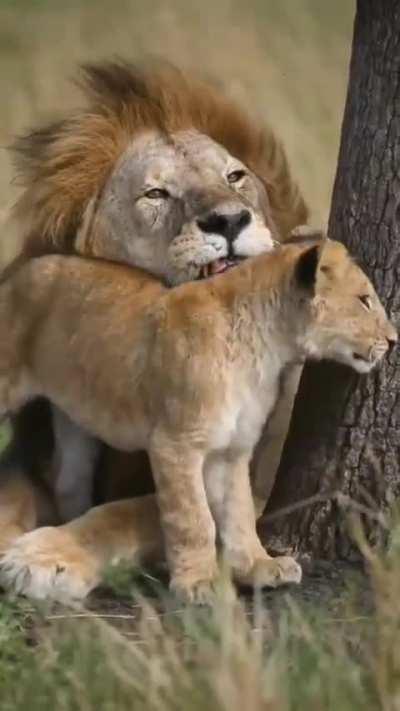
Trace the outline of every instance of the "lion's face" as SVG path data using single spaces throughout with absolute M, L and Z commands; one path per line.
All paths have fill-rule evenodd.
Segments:
M 396 330 L 390 322 L 371 282 L 361 269 L 355 264 L 344 247 L 339 242 L 327 241 L 322 253 L 318 269 L 315 293 L 312 304 L 315 321 L 310 340 L 311 351 L 310 355 L 327 357 L 349 365 L 360 373 L 368 373 L 382 358 L 388 350 L 397 340 Z
M 275 229 L 269 214 L 268 198 L 263 184 L 248 168 L 208 137 L 195 131 L 186 131 L 169 136 L 148 132 L 136 139 L 117 165 L 107 184 L 99 201 L 96 220 L 95 240 L 91 250 L 104 257 L 136 265 L 166 279 L 169 284 L 176 284 L 222 272 L 242 259 L 270 250 L 274 243 Z

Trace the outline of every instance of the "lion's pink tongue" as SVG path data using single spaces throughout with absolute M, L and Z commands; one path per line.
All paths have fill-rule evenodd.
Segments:
M 221 258 L 216 260 L 209 265 L 209 273 L 210 275 L 214 275 L 222 272 L 226 270 L 228 263 L 226 258 Z

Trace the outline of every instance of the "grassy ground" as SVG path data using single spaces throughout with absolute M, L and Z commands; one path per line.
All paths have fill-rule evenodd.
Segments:
M 253 601 L 232 602 L 223 588 L 218 602 L 213 610 L 176 610 L 165 596 L 160 603 L 146 593 L 145 598 L 123 591 L 119 582 L 119 605 L 109 606 L 110 596 L 92 601 L 93 613 L 89 609 L 70 612 L 58 608 L 38 610 L 26 602 L 0 601 L 0 708 L 4 711 L 41 711 L 45 709 L 94 711 L 98 709 L 148 711 L 270 711 L 309 710 L 322 711 L 396 711 L 400 706 L 400 659 L 399 650 L 400 592 L 399 559 L 397 554 L 384 560 L 370 560 L 370 576 L 347 576 L 347 584 L 343 584 L 343 570 L 338 570 L 339 581 L 330 585 L 330 594 L 316 601 L 301 602 L 281 591 Z
M 84 710 L 211 711 L 367 710 L 400 710 L 400 591 L 399 556 L 394 539 L 391 551 L 384 560 L 375 560 L 367 549 L 368 575 L 339 566 L 327 566 L 313 570 L 299 591 L 269 593 L 254 601 L 246 599 L 234 604 L 223 597 L 213 611 L 176 610 L 163 590 L 159 599 L 148 588 L 134 593 L 126 570 L 112 571 L 109 589 L 97 594 L 84 610 L 38 609 L 26 601 L 13 601 L 0 596 L 0 711 Z M 225 0 L 190 3 L 185 0 L 112 0 L 63 3 L 59 0 L 0 0 L 0 144 L 5 145 L 16 132 L 73 105 L 79 99 L 67 81 L 78 61 L 118 54 L 134 58 L 151 52 L 222 77 L 230 91 L 267 119 L 284 139 L 293 166 L 318 221 L 327 219 L 345 92 L 353 10 L 351 0 L 336 0 L 333 4 L 316 0 Z M 0 154 L 0 212 L 13 199 L 16 187 L 10 185 L 11 168 L 5 153 Z M 0 236 L 0 256 L 6 257 L 15 249 L 12 236 L 7 233 Z

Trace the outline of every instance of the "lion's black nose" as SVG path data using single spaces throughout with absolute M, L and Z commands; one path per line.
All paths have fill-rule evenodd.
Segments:
M 250 223 L 251 217 L 250 213 L 246 208 L 240 211 L 232 214 L 213 211 L 201 218 L 197 221 L 198 227 L 204 232 L 210 234 L 217 234 L 221 235 L 231 242 L 233 242 L 242 230 Z

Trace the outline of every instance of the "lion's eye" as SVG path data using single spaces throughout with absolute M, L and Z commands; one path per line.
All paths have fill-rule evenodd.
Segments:
M 371 297 L 368 295 L 362 295 L 358 297 L 363 306 L 368 310 L 370 310 L 372 305 Z
M 235 183 L 240 182 L 246 175 L 246 171 L 242 169 L 238 169 L 238 170 L 233 171 L 228 174 L 227 177 L 228 182 L 232 184 Z
M 170 195 L 168 191 L 164 189 L 158 188 L 148 189 L 144 194 L 144 196 L 149 199 L 168 199 Z

